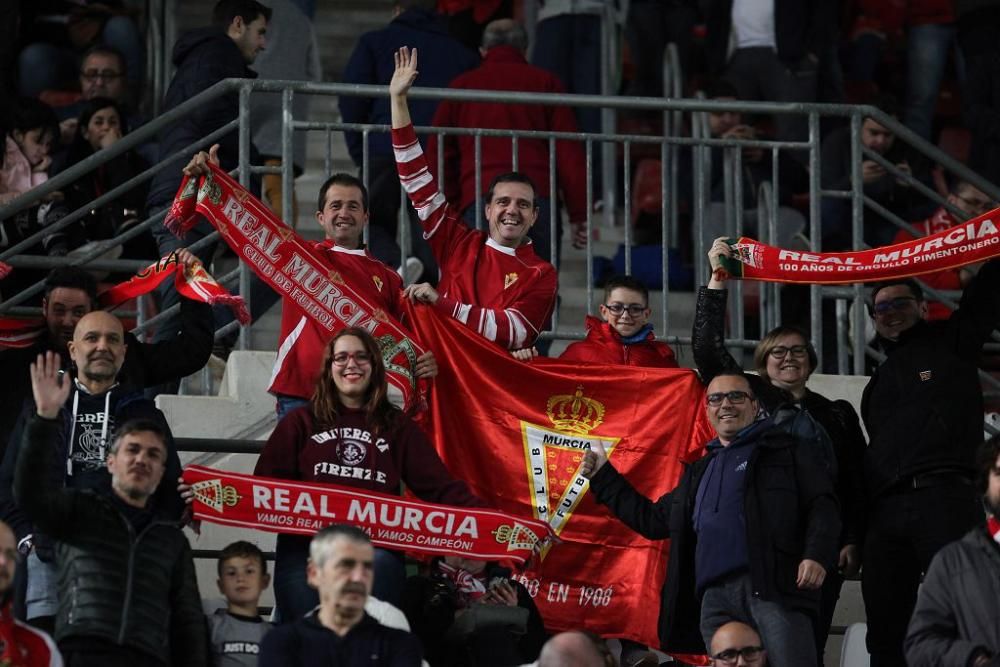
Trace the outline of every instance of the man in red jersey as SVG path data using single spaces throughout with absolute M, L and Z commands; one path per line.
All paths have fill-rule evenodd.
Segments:
M 557 273 L 553 266 L 537 256 L 527 235 L 538 216 L 534 185 L 527 176 L 513 171 L 493 178 L 487 195 L 485 212 L 489 225 L 489 234 L 468 228 L 438 189 L 413 129 L 407 104 L 407 94 L 417 75 L 417 52 L 404 47 L 396 53 L 396 70 L 390 83 L 390 101 L 393 145 L 401 182 L 418 213 L 427 240 L 440 267 L 441 278 L 437 289 L 426 283 L 408 286 L 403 294 L 413 300 L 431 304 L 489 340 L 507 349 L 515 350 L 532 346 L 554 309 L 557 289 Z
M 361 181 L 350 174 L 340 173 L 331 176 L 320 188 L 316 216 L 317 222 L 324 231 L 324 241 L 310 244 L 330 269 L 335 269 L 352 288 L 371 305 L 398 320 L 402 319 L 401 302 L 402 280 L 397 272 L 373 257 L 363 245 L 363 231 L 369 220 L 369 206 L 367 190 Z M 289 411 L 306 403 L 312 395 L 324 346 L 332 336 L 291 300 L 285 299 L 282 305 L 282 317 L 277 356 L 268 391 L 276 396 L 278 416 L 282 417 Z M 207 162 L 218 164 L 217 146 L 213 146 L 210 153 L 200 152 L 183 170 L 188 176 L 208 174 Z M 432 377 L 438 373 L 433 353 L 429 351 L 417 358 L 415 377 Z

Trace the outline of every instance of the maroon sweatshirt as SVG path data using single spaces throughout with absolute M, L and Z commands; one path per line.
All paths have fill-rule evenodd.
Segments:
M 487 504 L 474 495 L 466 483 L 453 477 L 419 427 L 407 417 L 401 417 L 394 432 L 376 438 L 369 429 L 363 411 L 344 409 L 337 426 L 328 429 L 317 426 L 310 408 L 306 406 L 292 411 L 281 420 L 269 438 L 256 465 L 254 475 L 348 486 L 399 496 L 401 481 L 421 500 L 451 505 L 480 507 Z

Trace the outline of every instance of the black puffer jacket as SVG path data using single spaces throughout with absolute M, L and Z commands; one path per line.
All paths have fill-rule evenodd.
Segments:
M 750 574 L 755 594 L 761 598 L 815 615 L 819 609 L 820 590 L 799 590 L 795 584 L 799 563 L 807 557 L 827 567 L 836 561 L 837 540 L 840 530 L 837 504 L 829 477 L 810 450 L 800 447 L 795 437 L 780 431 L 764 428 L 758 431 L 758 443 L 748 461 L 744 503 Z M 597 502 L 608 506 L 611 512 L 632 529 L 650 539 L 671 539 L 666 579 L 662 590 L 659 629 L 661 646 L 664 650 L 700 654 L 705 648 L 699 628 L 701 600 L 696 591 L 695 564 L 696 536 L 693 519 L 696 495 L 700 481 L 715 453 L 710 454 L 686 468 L 676 489 L 654 502 L 641 494 L 610 464 L 605 464 L 589 482 Z
M 866 445 L 857 414 L 852 405 L 845 400 L 834 401 L 807 389 L 804 397 L 798 402 L 826 431 L 833 445 L 837 463 L 836 493 L 840 502 L 843 530 L 840 545 L 862 544 L 865 528 L 865 496 L 863 467 Z M 695 362 L 703 381 L 706 385 L 717 375 L 725 370 L 742 370 L 724 345 L 724 327 L 727 291 L 700 287 L 698 293 L 692 346 Z M 747 374 L 751 389 L 768 412 L 773 413 L 780 405 L 797 402 L 790 394 L 757 375 Z
M 60 422 L 35 416 L 30 420 L 25 431 L 24 448 L 18 464 L 14 490 L 19 504 L 43 530 L 59 540 L 57 551 L 59 606 L 56 622 L 56 640 L 62 642 L 80 638 L 95 639 L 139 650 L 158 663 L 189 666 L 206 665 L 207 647 L 206 631 L 189 543 L 176 522 L 155 518 L 138 533 L 107 493 L 53 489 L 37 482 L 45 478 L 53 451 L 51 443 L 59 437 Z
M 878 337 L 876 343 L 888 356 L 875 371 L 863 393 L 862 414 L 870 439 L 865 461 L 865 477 L 869 494 L 876 496 L 914 475 L 932 471 L 953 470 L 973 476 L 975 448 L 982 442 L 984 404 L 977 366 L 983 345 L 1000 321 L 1000 260 L 995 259 L 986 263 L 965 289 L 959 307 L 947 321 L 929 322 L 921 321 L 901 334 L 895 343 Z
M 248 67 L 236 43 L 220 28 L 210 27 L 192 31 L 183 35 L 174 46 L 172 60 L 177 70 L 164 99 L 163 112 L 168 111 L 226 78 L 256 78 L 257 74 Z M 239 117 L 239 93 L 231 92 L 211 100 L 166 127 L 159 135 L 159 155 L 164 159 Z M 183 177 L 181 170 L 191 156 L 187 155 L 183 160 L 157 173 L 152 182 L 148 199 L 149 211 L 173 200 Z M 228 172 L 237 166 L 239 154 L 238 132 L 235 128 L 219 140 L 221 167 Z M 251 143 L 251 163 L 260 164 L 259 156 Z

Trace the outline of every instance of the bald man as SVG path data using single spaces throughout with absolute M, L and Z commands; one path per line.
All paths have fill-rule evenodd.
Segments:
M 605 660 L 609 654 L 601 651 L 596 641 L 583 632 L 571 631 L 558 634 L 549 639 L 543 647 L 537 663 L 537 667 L 606 667 L 609 663 Z
M 711 640 L 710 650 L 713 665 L 728 666 L 734 665 L 760 667 L 767 665 L 767 657 L 759 635 L 750 625 L 737 621 L 732 621 L 721 626 L 717 629 Z
M 92 311 L 80 319 L 67 346 L 76 375 L 64 374 L 61 382 L 71 382 L 72 386 L 67 398 L 53 420 L 60 424 L 61 443 L 53 443 L 60 455 L 51 457 L 51 469 L 45 478 L 68 488 L 101 490 L 110 487 L 110 475 L 107 468 L 109 448 L 116 426 L 135 419 L 151 420 L 162 425 L 167 435 L 166 479 L 176 481 L 182 474 L 179 459 L 163 413 L 139 392 L 119 385 L 117 379 L 126 354 L 125 334 L 121 322 L 113 315 L 104 311 Z M 0 518 L 12 528 L 18 539 L 18 551 L 26 558 L 28 578 L 24 617 L 37 626 L 52 632 L 56 607 L 52 540 L 36 532 L 32 522 L 16 503 L 11 492 L 16 464 L 22 448 L 22 435 L 28 420 L 37 417 L 35 404 L 30 404 L 21 414 L 0 467 Z M 170 518 L 180 519 L 185 505 L 177 492 L 175 484 L 162 484 L 153 496 L 151 507 Z

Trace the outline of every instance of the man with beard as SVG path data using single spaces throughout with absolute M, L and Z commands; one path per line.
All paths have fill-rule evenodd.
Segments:
M 426 159 L 414 132 L 408 107 L 407 94 L 417 75 L 417 51 L 403 47 L 395 55 L 396 68 L 390 84 L 390 98 L 393 146 L 401 182 L 416 210 L 441 272 L 437 289 L 427 283 L 409 285 L 403 294 L 415 301 L 428 303 L 503 348 L 516 350 L 530 347 L 544 328 L 554 308 L 557 289 L 557 273 L 553 266 L 537 256 L 527 235 L 539 216 L 534 185 L 526 175 L 516 172 L 500 174 L 492 180 L 487 195 L 485 212 L 489 227 L 488 233 L 466 227 L 459 219 L 459 212 L 448 203 L 429 172 Z
M 943 548 L 933 559 L 921 586 L 905 644 L 907 664 L 913 667 L 953 667 L 1000 665 L 1000 535 L 1000 436 L 994 436 L 979 448 L 977 466 L 977 485 L 985 512 L 985 520 L 959 540 Z
M 177 521 L 157 510 L 153 497 L 169 468 L 169 435 L 161 421 L 138 417 L 120 424 L 108 444 L 104 471 L 110 483 L 88 488 L 67 488 L 39 483 L 63 464 L 59 443 L 65 431 L 65 406 L 81 392 L 60 374 L 56 354 L 47 353 L 30 366 L 35 409 L 25 426 L 22 456 L 17 465 L 14 493 L 21 508 L 55 541 L 59 602 L 54 634 L 68 664 L 77 667 L 131 667 L 135 665 L 203 667 L 208 661 L 207 637 L 190 547 Z M 80 340 L 115 338 L 115 328 L 103 312 L 82 319 L 78 331 Z M 112 354 L 90 354 L 80 376 L 113 378 L 114 360 Z
M 116 380 L 127 352 L 122 324 L 115 316 L 103 311 L 94 311 L 79 319 L 72 340 L 67 345 L 70 357 L 77 369 L 77 378 L 60 373 L 68 393 L 53 419 L 54 440 L 49 444 L 57 455 L 46 458 L 47 468 L 33 482 L 49 491 L 65 488 L 98 490 L 107 488 L 110 478 L 106 463 L 114 427 L 134 419 L 142 419 L 160 424 L 167 435 L 165 442 L 168 455 L 165 459 L 168 479 L 177 480 L 181 472 L 179 460 L 163 414 L 140 393 L 120 386 Z M 24 443 L 21 434 L 33 419 L 38 406 L 34 405 L 23 413 L 0 467 L 0 517 L 11 526 L 18 538 L 18 549 L 27 559 L 26 619 L 44 629 L 50 629 L 57 609 L 55 573 L 52 538 L 43 532 L 36 532 L 33 521 L 11 494 L 12 483 Z M 168 484 L 153 494 L 152 507 L 175 519 L 180 519 L 185 507 L 174 485 Z M 58 366 L 59 356 L 49 351 L 45 358 L 53 358 Z
M 366 665 L 392 667 L 415 667 L 421 664 L 421 647 L 416 637 L 404 631 L 383 626 L 365 612 L 365 603 L 371 592 L 374 570 L 374 550 L 369 537 L 363 530 L 353 526 L 334 524 L 319 531 L 310 544 L 307 575 L 309 585 L 319 590 L 320 605 L 304 617 L 271 631 L 262 641 L 259 667 L 306 667 L 324 665 Z
M 15 664 L 30 667 L 61 667 L 63 663 L 61 656 L 49 635 L 14 618 L 11 600 L 13 592 L 14 577 L 18 561 L 15 535 L 6 524 L 0 522 L 0 664 Z
M 0 366 L 5 372 L 4 380 L 0 385 L 0 459 L 30 393 L 29 366 L 39 355 L 51 350 L 60 355 L 64 369 L 69 367 L 70 360 L 67 345 L 72 339 L 78 321 L 98 306 L 97 282 L 89 272 L 78 266 L 64 266 L 52 270 L 46 278 L 42 303 L 44 331 L 34 344 L 27 348 L 0 350 Z M 157 343 L 142 343 L 130 332 L 125 333 L 126 352 L 117 380 L 137 390 L 180 379 L 203 368 L 209 359 L 214 341 L 211 316 L 212 306 L 183 296 L 180 300 L 180 327 L 176 335 Z M 176 254 L 176 261 L 191 267 L 197 259 L 188 250 L 182 249 Z

